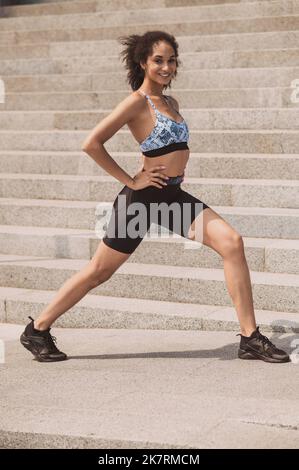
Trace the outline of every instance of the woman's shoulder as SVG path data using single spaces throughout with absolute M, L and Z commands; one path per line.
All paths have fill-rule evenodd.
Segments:
M 128 96 L 137 101 L 141 101 L 142 102 L 146 101 L 145 99 L 145 95 L 144 95 L 140 92 L 138 91 L 140 90 L 136 90 L 134 91 L 129 95 Z
M 144 102 L 143 98 L 139 93 L 133 92 L 129 94 L 126 97 L 118 103 L 117 108 L 121 109 L 125 112 L 131 113 L 130 114 L 134 117 L 140 112 L 142 112 L 144 106 Z

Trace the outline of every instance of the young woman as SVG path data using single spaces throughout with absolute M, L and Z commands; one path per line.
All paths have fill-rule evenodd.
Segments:
M 206 204 L 182 189 L 181 184 L 189 157 L 188 137 L 189 133 L 188 125 L 179 112 L 178 100 L 163 93 L 177 74 L 178 62 L 178 44 L 173 36 L 163 31 L 148 31 L 143 36 L 133 35 L 120 39 L 125 48 L 122 52 L 128 73 L 128 80 L 133 92 L 117 105 L 114 110 L 93 129 L 81 148 L 88 154 L 108 173 L 124 184 L 113 203 L 113 211 L 105 234 L 89 264 L 69 279 L 60 289 L 55 297 L 36 320 L 31 319 L 20 338 L 21 342 L 40 361 L 54 361 L 67 359 L 66 354 L 58 350 L 55 344 L 56 340 L 50 333 L 50 327 L 57 318 L 69 309 L 91 290 L 110 278 L 113 274 L 130 256 L 142 241 L 152 222 L 159 224 L 191 240 L 199 241 L 219 253 L 223 259 L 225 277 L 228 290 L 236 309 L 241 330 L 238 357 L 244 359 L 259 359 L 269 362 L 287 362 L 291 359 L 285 352 L 276 348 L 266 336 L 262 335 L 256 325 L 249 271 L 245 257 L 243 239 L 224 219 Z M 126 124 L 139 144 L 143 155 L 143 168 L 132 177 L 121 168 L 106 151 L 103 144 Z M 137 203 L 144 208 L 142 220 L 138 232 L 133 234 L 131 223 L 136 212 L 128 210 Z M 151 208 L 158 203 L 165 203 L 161 221 Z M 176 208 L 172 218 L 167 210 L 174 202 Z M 187 227 L 185 219 L 187 208 L 192 210 Z

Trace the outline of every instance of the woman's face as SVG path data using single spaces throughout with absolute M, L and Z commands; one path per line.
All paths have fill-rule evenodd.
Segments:
M 174 50 L 171 45 L 166 42 L 159 41 L 161 42 L 153 45 L 153 55 L 148 56 L 145 69 L 145 76 L 149 79 L 158 83 L 165 86 L 170 82 L 174 75 L 173 75 L 176 70 L 177 64 Z

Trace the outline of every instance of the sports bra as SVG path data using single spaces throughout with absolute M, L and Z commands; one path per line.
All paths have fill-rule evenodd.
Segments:
M 145 156 L 152 157 L 160 156 L 177 150 L 185 149 L 189 149 L 187 142 L 189 138 L 189 131 L 188 126 L 185 120 L 179 123 L 159 112 L 152 101 L 149 96 L 140 90 L 136 90 L 142 93 L 149 101 L 155 112 L 156 116 L 156 123 L 150 135 L 139 144 L 142 152 Z

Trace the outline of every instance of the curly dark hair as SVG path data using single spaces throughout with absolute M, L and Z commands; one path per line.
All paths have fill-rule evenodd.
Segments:
M 153 55 L 153 45 L 161 41 L 168 42 L 174 50 L 177 66 L 178 68 L 180 62 L 178 59 L 178 44 L 174 36 L 164 31 L 154 30 L 156 31 L 148 31 L 142 35 L 133 34 L 128 36 L 121 36 L 117 38 L 120 43 L 126 46 L 121 52 L 120 55 L 125 63 L 125 67 L 128 71 L 127 76 L 127 80 L 133 91 L 137 90 L 143 82 L 145 74 L 144 70 L 140 65 L 140 63 L 145 64 L 149 55 Z M 163 85 L 163 89 L 171 88 L 171 79 L 168 84 Z M 177 74 L 177 68 L 173 74 L 175 78 Z

